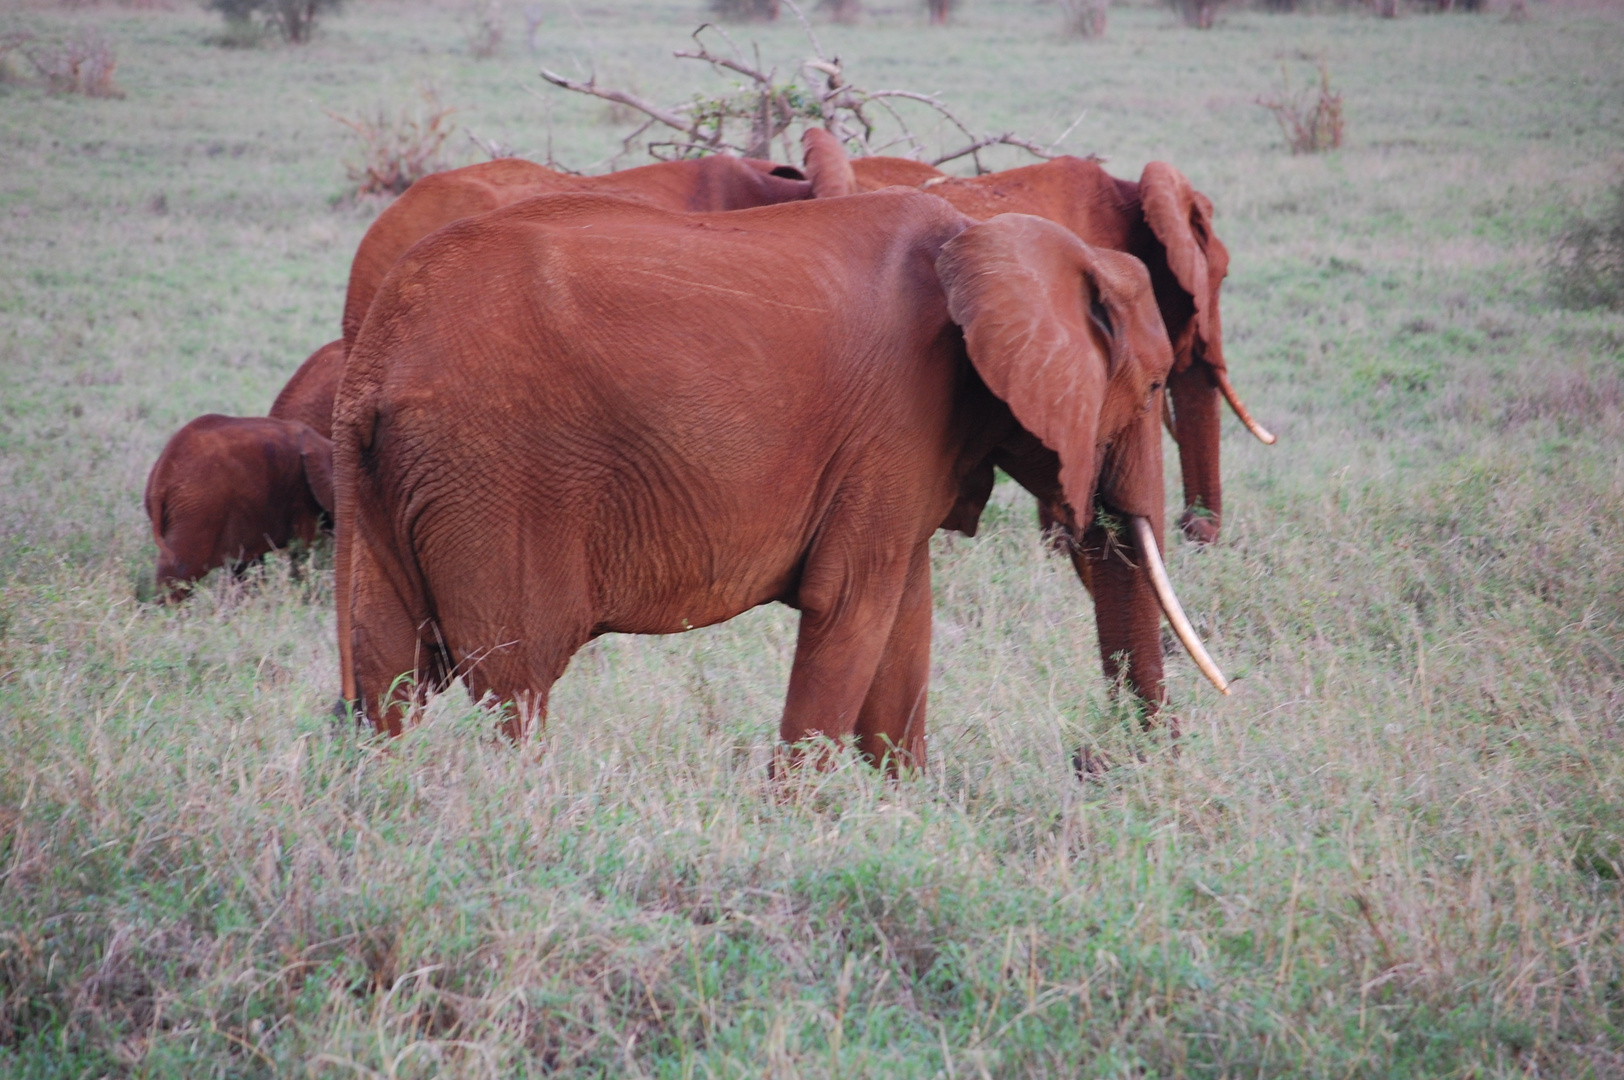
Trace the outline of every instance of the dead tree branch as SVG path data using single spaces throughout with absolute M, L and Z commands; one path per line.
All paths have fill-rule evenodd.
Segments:
M 637 95 L 624 91 L 597 87 L 595 75 L 585 83 L 571 79 L 542 68 L 539 73 L 547 82 L 565 89 L 621 104 L 646 114 L 659 122 L 681 130 L 690 130 L 690 125 L 679 113 L 662 108 Z
M 729 153 L 767 159 L 776 141 L 791 155 L 788 132 L 797 123 L 822 126 L 860 157 L 904 147 L 907 156 L 936 165 L 970 157 L 978 173 L 990 172 L 980 153 L 994 146 L 1010 146 L 1047 161 L 1057 156 L 1057 147 L 1080 124 L 1085 111 L 1049 146 L 1010 132 L 995 134 L 977 133 L 936 95 L 898 89 L 867 90 L 849 82 L 839 58 L 826 56 L 813 30 L 794 0 L 783 0 L 802 22 L 814 54 L 785 82 L 777 82 L 777 68 L 762 64 L 758 48 L 753 65 L 721 28 L 705 22 L 691 35 L 696 47 L 674 51 L 674 58 L 700 61 L 725 77 L 742 79 L 731 93 L 715 96 L 696 95 L 691 102 L 664 107 L 628 91 L 598 85 L 596 75 L 583 82 L 542 68 L 541 75 L 551 85 L 627 107 L 650 118 L 623 140 L 622 156 L 657 125 L 670 129 L 677 137 L 647 141 L 643 147 L 655 158 L 666 159 Z M 896 106 L 903 101 L 922 106 L 965 141 L 961 147 L 929 157 L 925 142 Z M 731 56 L 711 51 L 703 35 L 714 30 L 730 46 Z M 881 119 L 897 132 L 880 139 Z

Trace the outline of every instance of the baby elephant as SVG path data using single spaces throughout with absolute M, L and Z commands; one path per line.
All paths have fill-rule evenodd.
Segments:
M 211 414 L 193 419 L 170 439 L 149 476 L 144 501 L 159 552 L 156 573 L 158 587 L 173 601 L 185 598 L 187 586 L 221 565 L 238 572 L 249 562 L 296 539 L 313 542 L 333 505 L 332 450 L 330 441 L 302 422 L 269 418 L 242 418 Z

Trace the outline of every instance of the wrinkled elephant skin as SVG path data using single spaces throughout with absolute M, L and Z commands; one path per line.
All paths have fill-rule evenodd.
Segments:
M 388 275 L 351 353 L 334 411 L 339 620 L 345 697 L 381 730 L 398 732 L 416 696 L 460 676 L 475 696 L 515 705 L 504 726 L 512 736 L 544 718 L 549 690 L 580 646 L 602 633 L 681 633 L 777 600 L 802 612 L 780 734 L 787 744 L 814 735 L 851 738 L 870 759 L 922 763 L 931 620 L 929 539 L 939 526 L 973 534 L 998 465 L 1062 515 L 1092 558 L 1102 657 L 1127 656 L 1129 684 L 1153 709 L 1163 698 L 1159 611 L 1140 559 L 1090 526 L 1099 507 L 1144 518 L 1160 537 L 1163 497 L 1158 395 L 1173 358 L 1145 267 L 1033 216 L 1009 215 L 979 225 L 933 196 L 898 191 L 721 214 L 681 214 L 599 196 L 551 195 L 454 224 L 414 249 Z

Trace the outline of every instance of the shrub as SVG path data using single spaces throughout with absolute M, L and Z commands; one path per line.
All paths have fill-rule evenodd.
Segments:
M 1288 71 L 1282 66 L 1280 91 L 1275 97 L 1257 99 L 1256 103 L 1272 112 L 1294 154 L 1313 153 L 1341 147 L 1344 132 L 1343 99 L 1341 93 L 1331 89 L 1327 64 L 1322 60 L 1318 63 L 1319 79 L 1317 88 L 1311 83 L 1300 92 L 1293 92 Z
M 778 18 L 780 10 L 780 0 L 709 0 L 709 6 L 712 13 L 719 19 L 738 22 L 773 22 Z
M 15 47 L 26 56 L 51 91 L 61 93 L 75 93 L 96 97 L 123 97 L 122 93 L 113 82 L 113 74 L 116 67 L 116 55 L 110 42 L 98 30 L 87 28 L 76 31 L 61 44 L 30 48 L 22 37 L 15 39 Z
M 455 130 L 455 125 L 445 122 L 455 109 L 442 105 L 434 88 L 419 88 L 423 106 L 415 110 L 405 109 L 392 116 L 382 104 L 372 113 L 351 118 L 331 113 L 330 117 L 351 130 L 360 142 L 360 161 L 346 163 L 347 174 L 359 195 L 399 195 L 418 179 L 447 166 L 441 156 L 444 144 Z
M 1106 31 L 1109 0 L 1059 0 L 1067 31 L 1089 39 L 1103 37 Z
M 343 0 L 206 0 L 205 8 L 220 12 L 228 23 L 226 33 L 218 41 L 223 44 L 247 44 L 256 41 L 264 31 L 275 31 L 288 43 L 305 43 L 312 37 L 319 14 L 337 9 Z
M 1173 7 L 1179 12 L 1181 20 L 1185 25 L 1201 29 L 1208 29 L 1212 27 L 1220 0 L 1170 0 Z
M 847 25 L 855 24 L 860 20 L 862 12 L 861 0 L 819 0 L 817 10 L 824 12 L 835 22 Z
M 523 14 L 526 22 L 527 32 L 526 38 L 529 51 L 534 54 L 537 50 L 536 35 L 546 17 L 546 10 L 539 5 L 533 4 L 525 8 Z
M 14 70 L 8 61 L 14 53 L 22 53 L 23 49 L 32 39 L 32 35 L 27 32 L 14 32 L 0 36 L 0 83 L 23 80 L 22 74 Z
M 1595 308 L 1624 309 L 1624 176 L 1610 190 L 1608 204 L 1597 217 L 1575 216 L 1557 236 L 1549 263 L 1550 281 L 1558 302 L 1567 307 L 1580 309 Z
M 464 17 L 467 24 L 467 42 L 470 55 L 482 59 L 496 57 L 500 52 L 504 37 L 502 10 L 499 0 L 487 0 L 474 4 L 466 10 Z

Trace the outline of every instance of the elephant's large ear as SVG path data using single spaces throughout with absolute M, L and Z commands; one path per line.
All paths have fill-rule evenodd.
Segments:
M 305 425 L 305 430 L 300 433 L 300 453 L 308 486 L 317 503 L 330 515 L 334 512 L 333 450 L 331 441 Z
M 855 194 L 860 190 L 848 157 L 840 142 L 829 132 L 820 128 L 808 128 L 802 136 L 804 170 L 812 185 L 814 198 L 829 198 Z
M 1208 198 L 1195 190 L 1180 171 L 1165 162 L 1150 162 L 1143 171 L 1140 183 L 1141 202 L 1147 223 L 1165 249 L 1169 267 L 1182 288 L 1191 295 L 1195 307 L 1197 333 L 1205 341 L 1211 341 L 1212 287 L 1221 282 L 1228 269 L 1228 252 L 1212 231 L 1213 206 Z
M 1165 343 L 1145 268 L 1132 257 L 1090 248 L 1064 227 L 1034 216 L 1006 213 L 969 228 L 945 245 L 935 265 L 954 321 L 962 328 L 971 361 L 990 389 L 1009 406 L 1019 423 L 1060 456 L 1062 489 L 1074 510 L 1089 514 L 1100 465 L 1098 450 L 1111 433 L 1099 430 L 1107 386 L 1147 334 Z M 1142 326 L 1148 311 L 1156 326 Z

